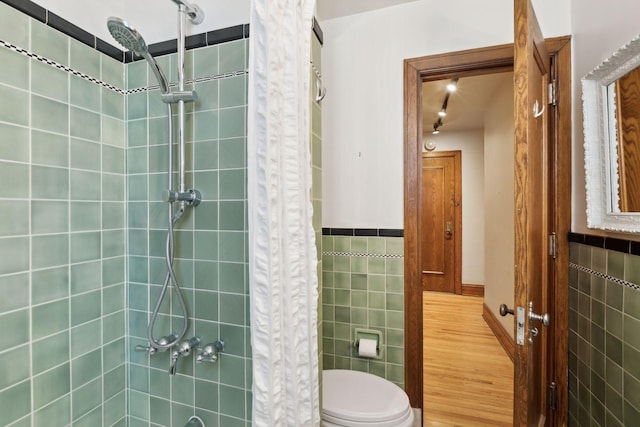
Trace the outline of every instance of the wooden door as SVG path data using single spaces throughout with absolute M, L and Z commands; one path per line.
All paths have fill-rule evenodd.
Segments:
M 549 109 L 547 105 L 547 94 L 550 59 L 530 0 L 515 0 L 514 8 L 515 36 L 514 59 L 515 105 L 515 269 L 516 343 L 514 367 L 514 426 L 548 426 L 550 421 L 547 405 L 547 384 L 551 381 L 548 377 L 553 361 L 548 359 L 549 344 L 553 342 L 552 329 L 547 327 L 530 313 L 540 314 L 548 311 L 550 285 L 549 274 L 553 270 L 549 258 L 547 242 L 551 218 L 549 198 L 548 159 L 548 139 Z
M 421 247 L 421 265 L 423 290 L 454 293 L 461 293 L 461 168 L 461 151 L 446 151 L 443 152 L 424 153 L 422 158 L 421 229 L 420 243 Z

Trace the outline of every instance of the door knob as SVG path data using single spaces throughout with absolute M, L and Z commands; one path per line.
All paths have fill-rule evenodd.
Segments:
M 514 313 L 513 309 L 507 308 L 509 307 L 505 304 L 501 304 L 499 308 L 499 311 L 500 315 L 504 317 L 505 316 L 508 314 L 509 314 L 513 315 Z
M 535 321 L 541 321 L 544 326 L 547 327 L 550 325 L 550 317 L 547 313 L 541 314 L 537 314 L 533 312 L 533 302 L 529 302 L 529 321 L 531 326 L 534 320 Z

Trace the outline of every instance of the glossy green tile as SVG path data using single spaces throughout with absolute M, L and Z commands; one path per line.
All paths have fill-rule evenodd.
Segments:
M 607 257 L 607 274 L 620 279 L 624 279 L 624 254 L 619 252 L 609 251 Z
M 125 333 L 125 311 L 120 311 L 109 315 L 105 315 L 103 318 L 103 343 L 108 343 L 124 337 Z
M 36 234 L 51 233 L 59 233 L 68 231 L 69 211 L 68 202 L 64 201 L 36 201 L 31 201 L 31 219 L 32 233 Z M 21 212 L 28 212 L 26 210 Z
M 29 130 L 25 128 L 4 123 L 0 123 L 0 160 L 6 160 L 24 162 L 29 162 Z
M 141 148 L 132 148 L 127 150 L 127 172 L 130 174 L 143 173 L 147 173 L 147 150 L 146 146 Z
M 68 263 L 69 259 L 69 236 L 66 234 L 58 234 L 54 235 L 32 236 L 32 268 L 37 269 L 63 265 Z
M 57 62 L 63 65 L 68 65 L 69 48 L 68 43 L 69 37 L 51 27 L 36 21 L 32 21 L 31 30 L 31 50 L 36 53 L 46 58 Z
M 14 200 L 10 201 L 0 200 L 0 212 L 2 212 L 3 221 L 0 224 L 0 236 L 25 235 L 29 233 L 29 225 L 28 216 L 24 214 L 28 211 L 28 202 Z
M 125 66 L 122 62 L 103 55 L 101 63 L 101 70 L 102 80 L 115 86 L 119 88 L 125 88 Z
M 102 378 L 100 377 L 72 392 L 72 419 L 77 419 L 92 410 L 92 409 L 100 406 L 102 402 Z
M 245 39 L 224 43 L 219 45 L 219 73 L 222 73 L 236 71 L 242 71 L 246 69 L 246 57 L 245 59 L 246 48 Z
M 96 349 L 101 345 L 101 323 L 99 319 L 73 328 L 71 328 L 71 357 L 76 357 L 80 355 Z
M 29 86 L 29 74 L 28 72 L 29 62 L 27 57 L 16 52 L 6 49 L 2 49 L 0 52 L 0 62 L 4 65 L 0 70 L 0 82 L 4 84 L 27 90 Z
M 33 396 L 34 408 L 39 408 L 48 404 L 54 400 L 62 396 L 70 391 L 70 367 L 68 362 L 42 374 L 33 377 Z
M 125 101 L 124 96 L 111 90 L 106 88 L 101 88 L 102 108 L 102 114 L 110 116 L 119 119 L 123 120 L 125 117 Z
M 30 369 L 29 365 L 30 357 L 30 350 L 28 345 L 24 346 L 20 346 L 0 354 L 0 390 L 16 384 L 30 377 Z
M 101 140 L 101 119 L 99 114 L 83 109 L 74 107 L 70 107 L 70 136 L 98 142 Z
M 67 266 L 35 271 L 31 272 L 32 277 L 31 282 L 31 298 L 32 304 L 39 304 L 62 298 L 69 296 L 69 270 Z
M 624 291 L 624 313 L 629 315 L 635 318 L 640 320 L 640 291 L 625 286 Z
M 194 68 L 197 70 L 207 70 L 202 74 L 212 76 L 218 74 L 219 70 L 219 45 L 212 46 L 201 48 L 194 51 Z
M 31 171 L 32 197 L 44 199 L 65 199 L 69 197 L 69 172 L 67 169 L 47 167 L 37 166 L 32 166 Z
M 69 140 L 67 136 L 33 130 L 31 134 L 32 158 L 32 163 L 53 166 L 67 167 L 69 164 Z
M 127 89 L 132 89 L 143 88 L 147 87 L 147 70 L 148 66 L 146 61 L 137 61 L 127 64 L 126 69 Z
M 101 284 L 101 269 L 102 265 L 100 261 L 94 261 L 86 263 L 72 265 L 70 268 L 70 287 L 72 295 L 92 290 L 99 289 Z
M 124 228 L 125 224 L 124 213 L 124 203 L 114 202 L 103 202 L 102 207 L 102 228 L 107 229 Z
M 0 299 L 0 313 L 1 313 L 25 307 L 29 304 L 29 277 L 27 273 L 4 276 L 0 276 L 0 291 L 5 295 L 11 295 L 11 298 L 6 298 Z
M 64 330 L 69 327 L 69 303 L 68 299 L 61 300 L 37 306 L 32 309 L 32 335 L 33 339 L 39 339 Z
M 32 342 L 33 375 L 35 375 L 63 363 L 69 359 L 69 336 L 66 330 L 56 334 L 49 335 L 42 339 Z
M 35 95 L 31 95 L 31 124 L 33 128 L 55 133 L 64 134 L 68 134 L 69 130 L 68 122 L 69 118 L 69 108 L 67 104 Z
M 245 121 L 246 111 L 245 107 L 233 107 L 219 110 L 220 121 L 219 136 L 221 138 L 227 138 L 240 137 L 246 135 L 246 126 Z
M 220 247 L 219 256 L 220 261 L 241 262 L 245 262 L 245 253 L 246 233 L 242 232 L 219 232 L 219 243 Z
M 147 121 L 146 117 L 141 119 L 127 121 L 127 147 L 143 146 L 147 144 Z
M 149 162 L 148 167 L 150 172 L 165 172 L 167 169 L 168 155 L 168 151 L 165 145 L 155 145 L 149 147 L 148 151 L 149 155 Z
M 201 260 L 208 260 L 213 261 L 218 259 L 218 232 L 210 231 L 198 231 L 194 237 L 195 243 L 195 258 Z
M 200 319 L 214 321 L 218 321 L 218 294 L 213 292 L 205 291 L 195 291 L 195 304 L 194 317 Z
M 59 425 L 68 425 L 70 422 L 70 412 L 71 402 L 70 396 L 65 396 L 60 399 L 55 401 L 48 405 L 36 411 L 33 415 L 34 421 L 33 425 L 35 426 L 44 427 L 50 425 L 52 419 L 61 424 Z
M 245 298 L 243 295 L 220 293 L 219 297 L 220 307 L 220 316 L 219 321 L 225 323 L 240 325 L 244 325 L 245 315 Z
M 71 207 L 70 220 L 71 231 L 79 231 L 100 230 L 100 224 L 101 206 L 99 202 L 70 202 Z
M 10 388 L 0 391 L 0 424 L 7 425 L 29 413 L 31 409 L 31 384 L 29 381 L 25 381 Z
M 29 122 L 29 97 L 27 92 L 9 87 L 0 85 L 0 98 L 4 100 L 0 105 L 0 120 L 12 124 L 27 126 Z
M 148 137 L 149 145 L 167 146 L 168 142 L 168 129 L 166 115 L 158 118 L 150 118 L 148 121 Z M 135 146 L 142 145 L 146 145 L 147 138 L 145 133 L 142 141 L 140 141 L 144 143 L 136 143 Z
M 71 300 L 71 313 L 70 318 L 71 322 L 71 326 L 75 326 L 99 318 L 101 314 L 101 291 L 94 291 L 88 293 L 72 297 Z
M 107 174 L 101 174 L 102 182 L 102 200 L 109 201 L 123 201 L 125 198 L 125 178 L 123 175 Z
M 197 83 L 195 86 L 195 90 L 198 95 L 198 99 L 195 105 L 197 111 L 213 110 L 219 108 L 221 104 L 220 95 L 220 80 L 210 80 L 212 81 Z
M 14 44 L 25 49 L 29 47 L 29 22 L 30 18 L 25 14 L 13 7 L 3 3 L 0 6 L 0 38 L 3 40 Z
M 96 78 L 100 77 L 100 67 L 101 61 L 100 57 L 101 55 L 97 50 L 74 39 L 70 39 L 69 51 L 70 61 L 70 67 L 83 73 Z
M 72 389 L 75 389 L 83 385 L 100 376 L 102 364 L 102 355 L 101 350 L 96 350 L 86 354 L 71 361 L 72 385 Z
M 99 172 L 101 169 L 101 149 L 99 143 L 72 138 L 70 140 L 70 166 L 73 168 Z
M 127 119 L 132 120 L 138 119 L 142 118 L 147 117 L 147 96 L 146 92 L 141 92 L 137 93 L 134 93 L 127 95 Z
M 104 115 L 102 115 L 102 142 L 105 144 L 125 149 L 125 141 L 126 133 L 125 135 L 126 124 L 124 121 Z
M 219 213 L 220 217 L 219 224 L 220 230 L 230 230 L 241 231 L 245 229 L 246 206 L 244 201 L 226 201 L 220 203 Z
M 624 315 L 623 322 L 623 339 L 625 343 L 634 347 L 635 348 L 640 350 L 640 320 L 632 317 L 628 315 Z
M 125 172 L 125 154 L 124 149 L 107 145 L 103 145 L 102 150 L 102 154 L 103 164 L 102 168 L 103 172 L 107 172 L 112 173 L 121 174 Z
M 220 410 L 221 414 L 227 415 L 238 418 L 244 418 L 245 415 L 246 397 L 243 389 L 227 386 L 222 384 L 219 386 L 220 398 Z
M 247 101 L 246 88 L 246 76 L 244 75 L 234 77 L 230 78 L 220 79 L 220 103 L 219 108 L 224 108 L 241 106 L 246 105 Z
M 73 233 L 70 238 L 71 244 L 70 258 L 72 263 L 95 260 L 100 258 L 101 250 L 101 237 L 100 232 L 84 232 L 82 233 Z
M 115 391 L 124 390 L 125 379 L 124 376 L 125 348 L 125 339 L 123 338 L 108 344 L 103 347 L 103 360 L 105 372 L 114 369 L 114 371 L 118 372 L 122 369 L 122 377 L 118 376 L 117 380 L 113 377 L 117 374 L 112 371 L 105 376 L 105 394 L 110 381 L 117 382 L 114 387 Z
M 69 75 L 66 71 L 60 70 L 45 63 L 35 60 L 31 62 L 31 92 L 40 95 L 60 101 L 65 103 L 68 102 L 69 86 Z
M 100 200 L 101 192 L 101 176 L 99 173 L 86 171 L 74 170 L 70 170 L 70 196 L 72 200 Z
M 125 234 L 123 230 L 111 230 L 107 231 L 103 231 L 102 242 L 102 254 L 105 258 L 117 256 L 124 255 L 125 249 Z
M 613 282 L 607 281 L 606 284 L 606 304 L 611 307 L 616 309 L 622 311 L 623 307 L 623 294 L 624 290 L 623 286 Z
M 218 118 L 219 112 L 216 110 L 210 110 L 212 111 L 196 112 L 194 115 L 195 124 L 194 135 L 194 141 L 200 141 L 218 139 Z

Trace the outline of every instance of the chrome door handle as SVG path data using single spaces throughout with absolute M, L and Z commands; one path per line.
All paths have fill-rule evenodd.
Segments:
M 529 320 L 529 342 L 531 343 L 533 342 L 533 338 L 539 334 L 538 328 L 533 325 L 534 321 L 538 321 L 542 322 L 543 326 L 548 327 L 550 324 L 550 317 L 548 313 L 540 314 L 536 314 L 533 310 L 533 303 L 534 302 L 530 301 L 528 314 Z

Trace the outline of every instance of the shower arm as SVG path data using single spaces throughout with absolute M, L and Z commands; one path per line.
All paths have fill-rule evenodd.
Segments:
M 171 0 L 179 6 L 179 10 L 184 11 L 187 15 L 192 23 L 196 25 L 200 24 L 204 19 L 204 13 L 202 9 L 198 5 L 189 3 L 185 1 L 181 0 Z

